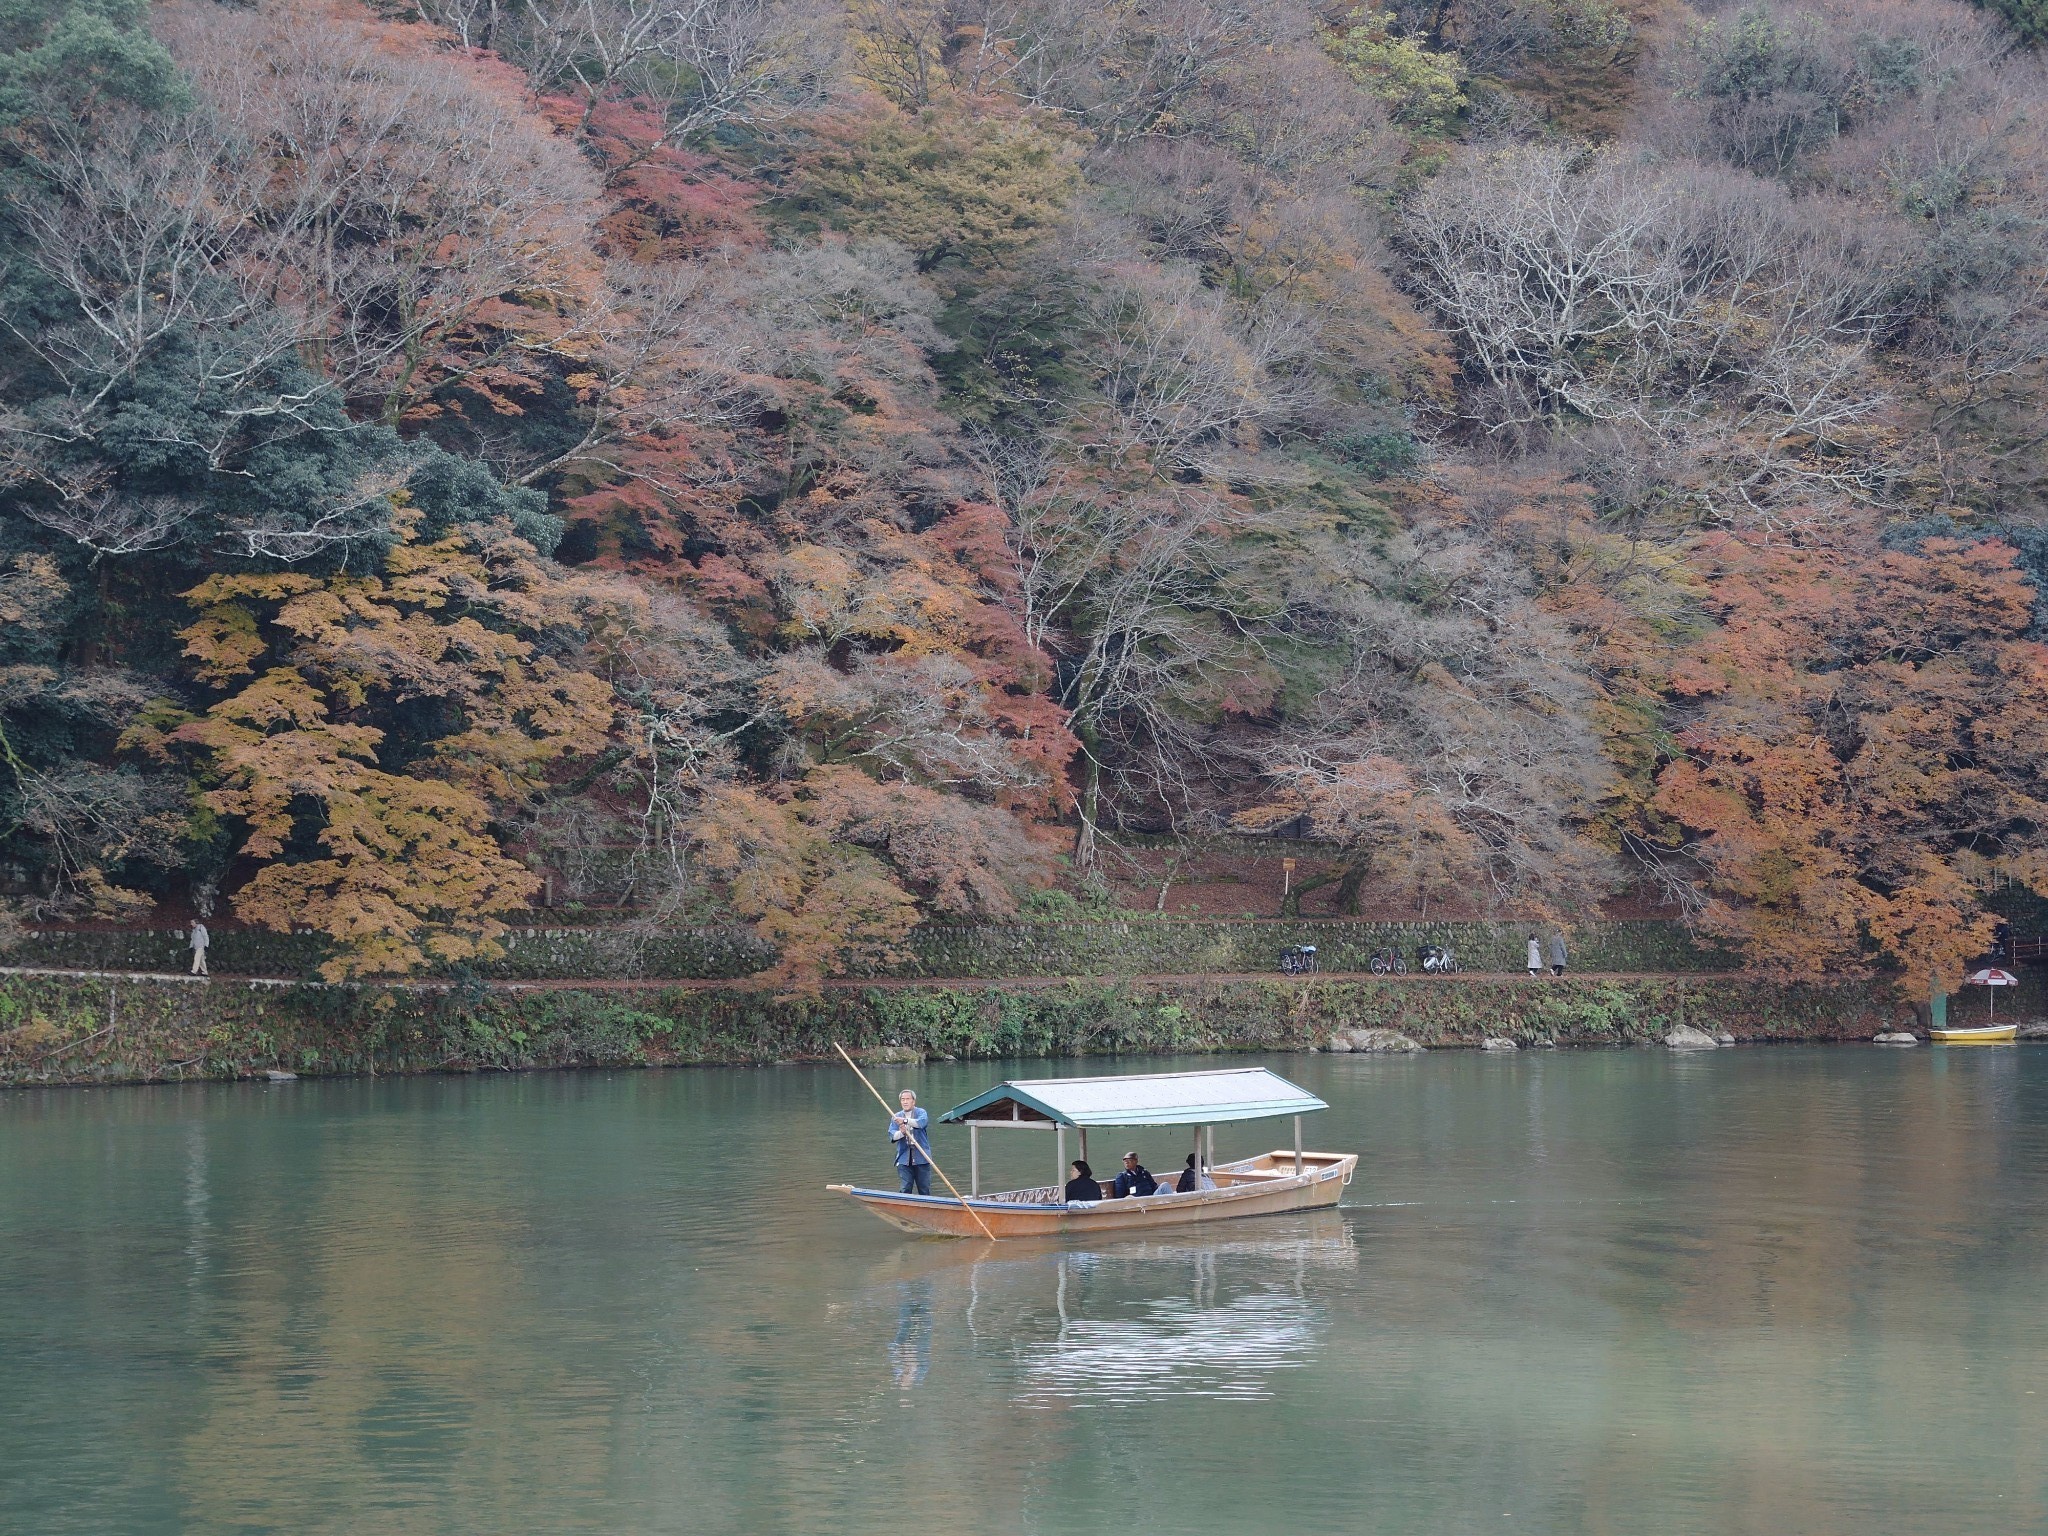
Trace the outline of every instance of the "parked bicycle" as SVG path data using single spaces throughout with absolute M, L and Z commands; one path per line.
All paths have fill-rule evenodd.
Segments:
M 1317 948 L 1311 945 L 1299 945 L 1286 948 L 1281 954 L 1281 970 L 1287 974 L 1308 974 L 1318 971 Z
M 1424 945 L 1419 947 L 1418 953 L 1420 968 L 1426 974 L 1449 974 L 1459 972 L 1460 966 L 1454 951 L 1448 947 L 1435 945 Z
M 1371 956 L 1369 964 L 1373 974 L 1405 974 L 1407 970 L 1406 961 L 1398 949 L 1390 947 L 1376 952 Z

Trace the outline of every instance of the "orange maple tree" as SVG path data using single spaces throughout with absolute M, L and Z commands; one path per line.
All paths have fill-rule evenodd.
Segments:
M 1234 823 L 1247 831 L 1270 832 L 1304 818 L 1310 834 L 1342 849 L 1337 869 L 1329 876 L 1310 876 L 1289 896 L 1297 906 L 1300 894 L 1336 879 L 1338 909 L 1356 913 L 1359 891 L 1368 878 L 1426 910 L 1431 899 L 1439 901 L 1472 887 L 1484 877 L 1484 850 L 1440 799 L 1415 784 L 1404 765 L 1382 756 L 1371 756 L 1332 766 L 1308 764 L 1273 772 L 1277 794 L 1266 802 L 1239 814 Z
M 726 883 L 731 904 L 777 952 L 778 960 L 760 979 L 792 993 L 815 992 L 825 976 L 843 974 L 857 964 L 886 964 L 906 958 L 901 944 L 928 910 L 943 917 L 988 919 L 1014 916 L 1018 892 L 1045 877 L 1046 856 L 1024 836 L 1016 820 L 999 810 L 905 782 L 881 783 L 848 766 L 817 767 L 786 795 L 732 784 L 711 790 L 691 828 L 700 866 Z
M 1867 529 L 1793 546 L 1714 536 L 1697 552 L 1721 626 L 1678 658 L 1670 686 L 1692 717 L 1677 735 L 1685 754 L 1662 770 L 1653 805 L 1691 833 L 1710 880 L 1705 927 L 1739 945 L 1752 966 L 1802 978 L 1896 966 L 1906 989 L 1955 985 L 1965 964 L 1986 947 L 1996 921 L 1980 902 L 1985 879 L 1994 871 L 2048 889 L 2048 805 L 2039 792 L 2048 763 L 2048 648 L 2027 637 L 2035 597 L 2007 544 L 1930 538 L 1915 549 L 1885 549 Z

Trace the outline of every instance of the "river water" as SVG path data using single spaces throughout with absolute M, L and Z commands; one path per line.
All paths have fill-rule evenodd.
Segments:
M 2048 1049 L 1779 1048 L 1674 1056 L 1657 1050 L 1270 1059 L 1334 1106 L 1309 1121 L 1311 1146 L 1365 1154 L 1341 1210 L 1070 1248 L 905 1239 L 821 1186 L 889 1174 L 880 1114 L 848 1072 L 814 1068 L 229 1085 L 0 1095 L 0 1531 L 28 1536 L 155 1532 L 428 1533 L 685 1532 L 1487 1532 L 1939 1536 L 2048 1531 Z M 984 1182 L 1040 1183 L 1052 1173 L 1049 1136 L 984 1136 Z M 979 1062 L 881 1072 L 942 1108 L 1006 1074 Z M 1218 1131 L 1221 1156 L 1284 1142 L 1285 1124 Z M 1179 1165 L 1180 1133 L 1124 1133 L 1156 1168 Z M 1010 1075 L 1115 1070 L 1115 1064 L 1019 1064 Z M 964 1136 L 944 1130 L 937 1149 L 965 1174 Z

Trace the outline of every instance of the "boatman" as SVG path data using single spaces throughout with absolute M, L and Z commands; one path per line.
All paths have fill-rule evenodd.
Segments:
M 900 1112 L 891 1118 L 891 1138 L 896 1144 L 895 1160 L 898 1169 L 902 1194 L 930 1195 L 931 1165 L 928 1136 L 929 1113 L 917 1106 L 915 1092 L 905 1089 L 899 1095 Z

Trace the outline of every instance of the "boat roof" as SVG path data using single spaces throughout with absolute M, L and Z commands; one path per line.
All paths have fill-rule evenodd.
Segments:
M 1210 1071 L 1005 1081 L 944 1113 L 941 1122 L 1056 1123 L 1079 1127 L 1123 1125 L 1144 1126 L 1212 1124 L 1307 1113 L 1328 1108 L 1324 1101 L 1262 1067 Z

